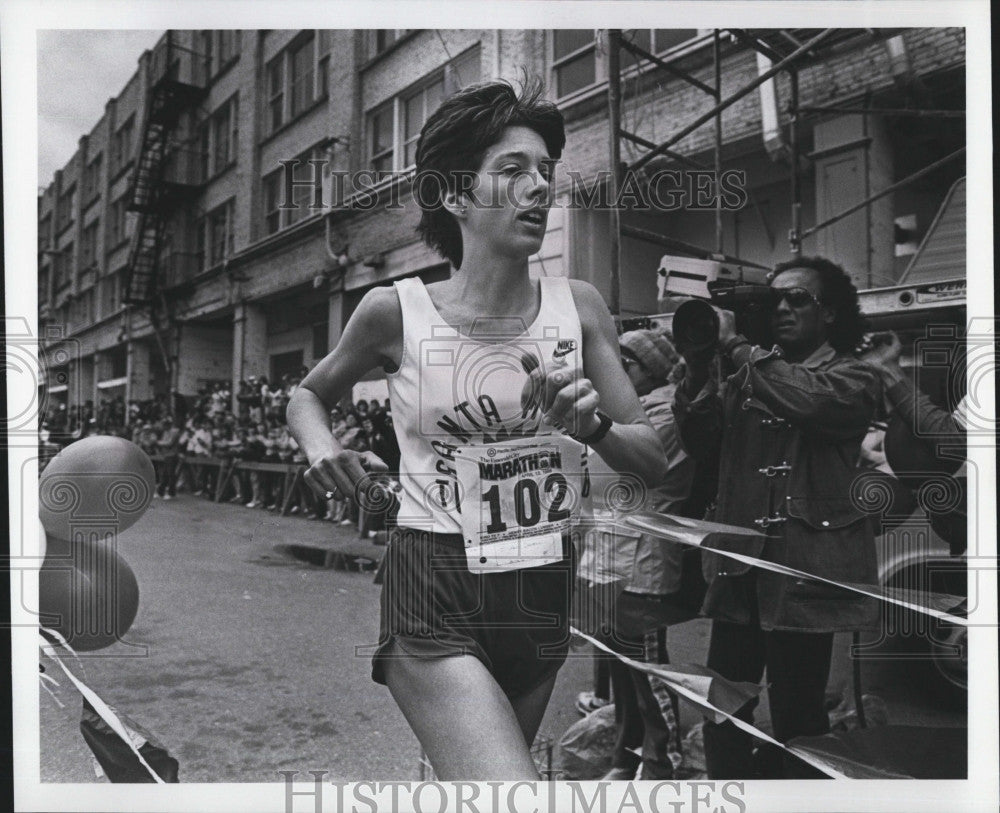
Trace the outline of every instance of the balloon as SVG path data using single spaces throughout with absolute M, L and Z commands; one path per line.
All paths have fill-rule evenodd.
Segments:
M 74 650 L 89 651 L 100 649 L 115 643 L 132 625 L 138 609 L 139 591 L 134 572 L 109 543 L 80 540 L 72 542 L 50 537 L 46 557 L 39 575 L 39 609 L 42 615 L 40 625 L 57 630 Z
M 151 502 L 155 487 L 155 472 L 149 457 L 135 444 L 118 437 L 94 435 L 69 445 L 50 462 L 40 476 L 39 504 L 41 521 L 50 536 L 66 540 L 70 539 L 74 528 L 103 535 L 113 531 L 122 532 L 139 520 Z

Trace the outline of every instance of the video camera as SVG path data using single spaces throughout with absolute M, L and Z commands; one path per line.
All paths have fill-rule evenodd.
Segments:
M 764 269 L 736 267 L 738 271 L 717 261 L 665 255 L 661 259 L 658 274 L 661 279 L 661 297 L 691 297 L 680 304 L 674 313 L 672 321 L 672 331 L 676 345 L 694 350 L 711 348 L 717 341 L 719 330 L 718 316 L 712 306 L 731 311 L 735 314 L 737 332 L 743 334 L 751 343 L 769 348 L 773 343 L 771 320 L 777 301 L 775 292 L 769 285 L 771 273 Z

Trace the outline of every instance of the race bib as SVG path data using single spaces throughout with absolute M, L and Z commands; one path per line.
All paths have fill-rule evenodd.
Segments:
M 582 504 L 589 495 L 585 447 L 568 437 L 553 435 L 462 447 L 455 451 L 455 462 L 461 500 L 460 515 L 469 569 L 473 572 L 508 570 L 544 565 L 563 559 L 562 536 L 579 520 Z

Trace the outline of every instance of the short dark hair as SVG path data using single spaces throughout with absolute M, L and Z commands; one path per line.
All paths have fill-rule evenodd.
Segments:
M 448 97 L 424 124 L 417 146 L 415 194 L 423 213 L 416 230 L 427 245 L 436 250 L 457 268 L 462 263 L 462 242 L 460 229 L 452 215 L 440 204 L 442 178 L 453 193 L 458 173 L 477 172 L 487 149 L 499 141 L 505 128 L 521 125 L 537 132 L 544 142 L 551 158 L 559 158 L 566 143 L 563 116 L 554 104 L 542 98 L 544 87 L 538 80 L 523 83 L 520 96 L 509 82 L 495 81 L 471 85 Z
M 835 317 L 828 331 L 828 340 L 832 348 L 838 352 L 850 353 L 858 347 L 867 329 L 867 323 L 861 312 L 857 290 L 848 274 L 843 267 L 825 258 L 818 256 L 795 258 L 778 264 L 774 269 L 772 280 L 782 272 L 794 269 L 807 269 L 816 272 L 819 277 L 822 293 L 822 303 L 834 309 Z

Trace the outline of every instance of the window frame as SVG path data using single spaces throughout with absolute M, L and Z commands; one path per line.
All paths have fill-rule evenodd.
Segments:
M 56 211 L 55 215 L 56 227 L 56 233 L 60 234 L 72 225 L 75 222 L 77 185 L 75 181 L 59 194 L 56 203 Z
M 200 44 L 206 75 L 209 80 L 214 80 L 224 72 L 240 58 L 242 50 L 242 29 L 212 29 L 200 31 Z M 228 44 L 228 48 L 223 47 Z
M 313 29 L 300 32 L 265 64 L 266 92 L 261 96 L 266 99 L 265 126 L 261 142 L 266 141 L 292 123 L 308 113 L 329 96 L 329 70 L 332 48 L 332 35 L 329 30 Z M 309 51 L 307 61 L 307 70 L 297 81 L 293 76 L 295 65 L 295 55 L 306 49 Z M 274 90 L 274 73 L 281 73 L 280 89 Z M 280 108 L 280 122 L 274 122 Z M 302 98 L 296 97 L 297 92 Z
M 443 83 L 442 100 L 455 90 L 480 80 L 482 76 L 482 45 L 477 42 L 444 64 L 436 68 L 417 81 L 366 111 L 364 118 L 365 168 L 381 173 L 404 173 L 414 168 L 414 163 L 407 163 L 406 147 L 419 139 L 419 132 L 428 117 L 426 91 L 439 82 Z M 373 154 L 374 118 L 390 110 L 392 118 L 392 146 Z M 424 94 L 423 107 L 423 117 L 416 135 L 407 138 L 405 131 L 406 103 L 420 94 Z M 456 86 L 456 68 L 467 62 L 472 63 L 474 54 L 477 58 L 477 76 L 470 81 L 459 78 Z M 376 170 L 375 161 L 390 157 L 390 168 Z
M 415 33 L 417 29 L 367 29 L 366 34 L 365 47 L 369 59 L 373 60 L 390 52 L 411 33 Z M 392 32 L 392 39 L 386 43 L 380 48 L 378 44 L 378 34 L 383 31 Z
M 596 30 L 592 30 L 592 36 L 590 42 L 559 57 L 555 55 L 555 30 L 549 30 L 548 41 L 549 68 L 551 80 L 551 85 L 555 90 L 556 99 L 568 98 L 573 95 L 596 85 L 601 81 L 600 62 L 600 56 L 597 52 L 597 35 Z M 582 56 L 594 51 L 594 82 L 563 95 L 559 95 L 558 84 L 558 70 L 577 60 Z
M 88 162 L 84 169 L 83 182 L 84 205 L 88 206 L 95 200 L 101 196 L 101 172 L 104 154 L 101 150 Z
M 93 267 L 98 267 L 99 254 L 98 250 L 101 219 L 96 217 L 95 220 L 83 227 L 81 231 L 81 268 L 86 269 Z
M 316 93 L 316 80 L 315 76 L 318 44 L 315 30 L 306 36 L 298 38 L 288 47 L 288 75 L 287 84 L 289 99 L 289 121 L 295 120 L 314 104 Z M 297 75 L 297 66 L 301 66 L 300 58 L 305 64 L 305 70 L 301 75 Z
M 105 318 L 117 312 L 122 308 L 121 297 L 124 269 L 120 269 L 101 278 L 96 282 L 99 289 L 98 300 L 100 311 L 100 318 Z
M 312 192 L 310 188 L 303 185 L 293 187 L 291 202 L 301 204 L 296 208 L 281 208 L 283 192 L 284 167 L 279 167 L 263 176 L 261 189 L 263 237 L 270 237 L 306 219 L 314 214 L 308 205 L 302 206 L 302 197 L 311 198 Z M 321 142 L 316 143 L 293 159 L 304 163 L 313 160 L 322 160 L 326 158 L 326 151 Z M 272 183 L 274 200 L 269 200 Z M 273 228 L 271 222 L 274 218 L 276 222 Z
M 111 172 L 112 178 L 117 178 L 132 162 L 135 122 L 135 114 L 133 111 L 115 131 L 112 137 L 112 157 Z
M 57 296 L 71 287 L 73 280 L 73 272 L 75 241 L 70 241 L 53 257 L 52 269 L 53 283 L 53 290 Z
M 107 248 L 109 252 L 117 249 L 128 240 L 127 213 L 127 194 L 123 194 L 109 204 L 109 212 L 108 223 L 106 228 Z
M 51 244 L 51 234 L 52 224 L 54 220 L 54 214 L 51 210 L 40 218 L 38 229 L 38 252 L 41 253 L 49 249 Z
M 267 110 L 267 133 L 272 134 L 278 132 L 287 122 L 285 115 L 285 95 L 286 79 L 285 52 L 283 51 L 270 60 L 265 67 Z M 275 87 L 274 74 L 276 70 L 281 72 L 277 84 L 277 91 Z M 275 124 L 275 103 L 277 103 L 279 120 Z
M 234 227 L 235 213 L 235 197 L 231 197 L 226 200 L 206 213 L 202 219 L 203 239 L 202 245 L 203 255 L 203 270 L 215 267 L 225 262 L 235 253 Z M 222 252 L 218 257 L 215 252 L 216 247 L 215 228 L 220 221 L 221 215 L 222 235 L 221 244 Z
M 220 104 L 205 120 L 200 127 L 199 139 L 200 143 L 200 171 L 204 181 L 210 181 L 237 164 L 239 152 L 238 136 L 239 132 L 239 92 L 237 91 Z M 225 142 L 224 160 L 220 163 L 219 141 Z M 226 122 L 224 138 L 220 139 L 220 125 L 224 119 Z
M 597 32 L 601 29 L 594 29 L 594 37 L 592 42 L 558 58 L 555 57 L 555 29 L 549 29 L 546 34 L 549 84 L 554 90 L 554 99 L 558 105 L 570 104 L 603 89 L 608 81 L 608 63 L 606 47 L 597 48 Z M 594 52 L 595 78 L 593 82 L 562 95 L 558 95 L 558 81 L 557 70 L 590 50 Z M 689 30 L 687 29 L 627 29 L 622 33 L 638 30 L 650 31 L 651 53 L 661 58 L 673 59 L 710 45 L 712 39 L 707 36 L 713 29 L 696 28 L 695 35 L 687 40 L 660 49 L 656 47 L 655 31 L 660 30 Z M 654 64 L 647 62 L 643 64 L 625 64 L 624 59 L 621 70 L 623 78 L 657 69 Z

